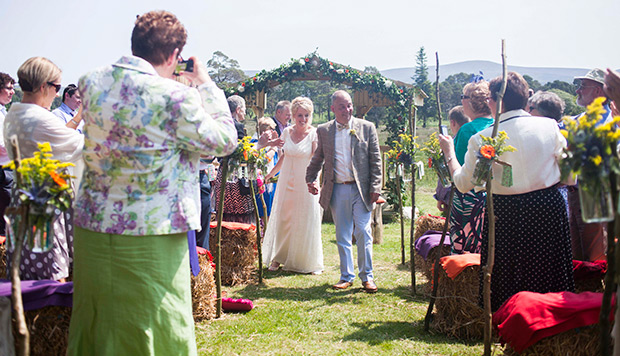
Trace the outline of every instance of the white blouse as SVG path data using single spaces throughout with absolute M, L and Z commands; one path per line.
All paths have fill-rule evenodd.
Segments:
M 9 158 L 13 160 L 13 154 L 10 143 L 10 136 L 17 135 L 18 139 L 20 154 L 22 158 L 32 157 L 35 151 L 38 151 L 38 143 L 49 142 L 52 148 L 53 158 L 65 162 L 79 163 L 82 157 L 82 150 L 84 142 L 84 136 L 73 129 L 69 128 L 52 113 L 39 105 L 33 104 L 13 103 L 4 121 L 4 142 L 7 148 Z
M 509 137 L 505 143 L 516 148 L 516 152 L 504 152 L 499 159 L 512 165 L 513 186 L 505 187 L 500 184 L 504 165 L 493 164 L 493 177 L 492 188 L 494 194 L 505 195 L 521 194 L 547 188 L 552 186 L 560 181 L 560 172 L 558 161 L 566 144 L 566 140 L 560 132 L 556 121 L 548 118 L 532 116 L 524 110 L 513 110 L 500 115 L 499 131 L 505 131 Z M 454 172 L 454 181 L 457 188 L 464 193 L 474 188 L 471 182 L 478 153 L 482 143 L 480 135 L 491 136 L 493 127 L 489 127 L 471 137 L 468 143 L 468 148 L 463 166 Z M 476 191 L 483 188 L 476 187 Z

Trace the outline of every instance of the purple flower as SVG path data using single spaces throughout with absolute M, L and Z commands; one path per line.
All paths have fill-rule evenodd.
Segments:
M 153 143 L 146 135 L 142 134 L 143 135 L 138 136 L 136 140 L 141 146 L 151 148 L 149 147 L 153 147 L 154 144 Z

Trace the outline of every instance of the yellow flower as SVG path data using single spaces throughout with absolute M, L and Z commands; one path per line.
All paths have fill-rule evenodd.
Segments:
M 594 157 L 590 157 L 590 160 L 597 166 L 599 166 L 602 162 L 602 157 L 599 155 L 598 155 Z
M 566 138 L 568 138 L 568 131 L 564 130 L 560 130 L 561 134 Z

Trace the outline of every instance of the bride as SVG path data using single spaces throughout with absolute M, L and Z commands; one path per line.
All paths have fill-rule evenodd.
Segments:
M 272 206 L 272 212 L 266 229 L 263 250 L 263 263 L 270 264 L 269 271 L 275 271 L 282 265 L 284 270 L 302 273 L 320 274 L 323 270 L 323 257 L 321 235 L 321 226 L 322 210 L 318 202 L 318 195 L 311 195 L 308 191 L 305 181 L 306 169 L 317 146 L 317 138 L 316 129 L 311 126 L 313 111 L 313 102 L 307 97 L 296 97 L 291 104 L 294 124 L 283 131 L 282 136 L 284 143 L 283 152 L 275 167 L 269 172 L 265 178 L 267 180 L 280 172 L 277 186 Z

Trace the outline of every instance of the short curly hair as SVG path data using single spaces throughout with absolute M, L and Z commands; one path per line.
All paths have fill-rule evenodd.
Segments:
M 310 112 L 312 115 L 314 107 L 311 99 L 301 96 L 296 98 L 291 102 L 291 113 L 294 115 L 297 110 L 301 108 L 306 110 Z
M 174 14 L 166 11 L 151 11 L 137 17 L 131 38 L 131 46 L 133 55 L 144 59 L 153 65 L 162 65 L 173 52 L 175 48 L 178 48 L 180 54 L 186 42 L 187 36 L 186 30 Z

